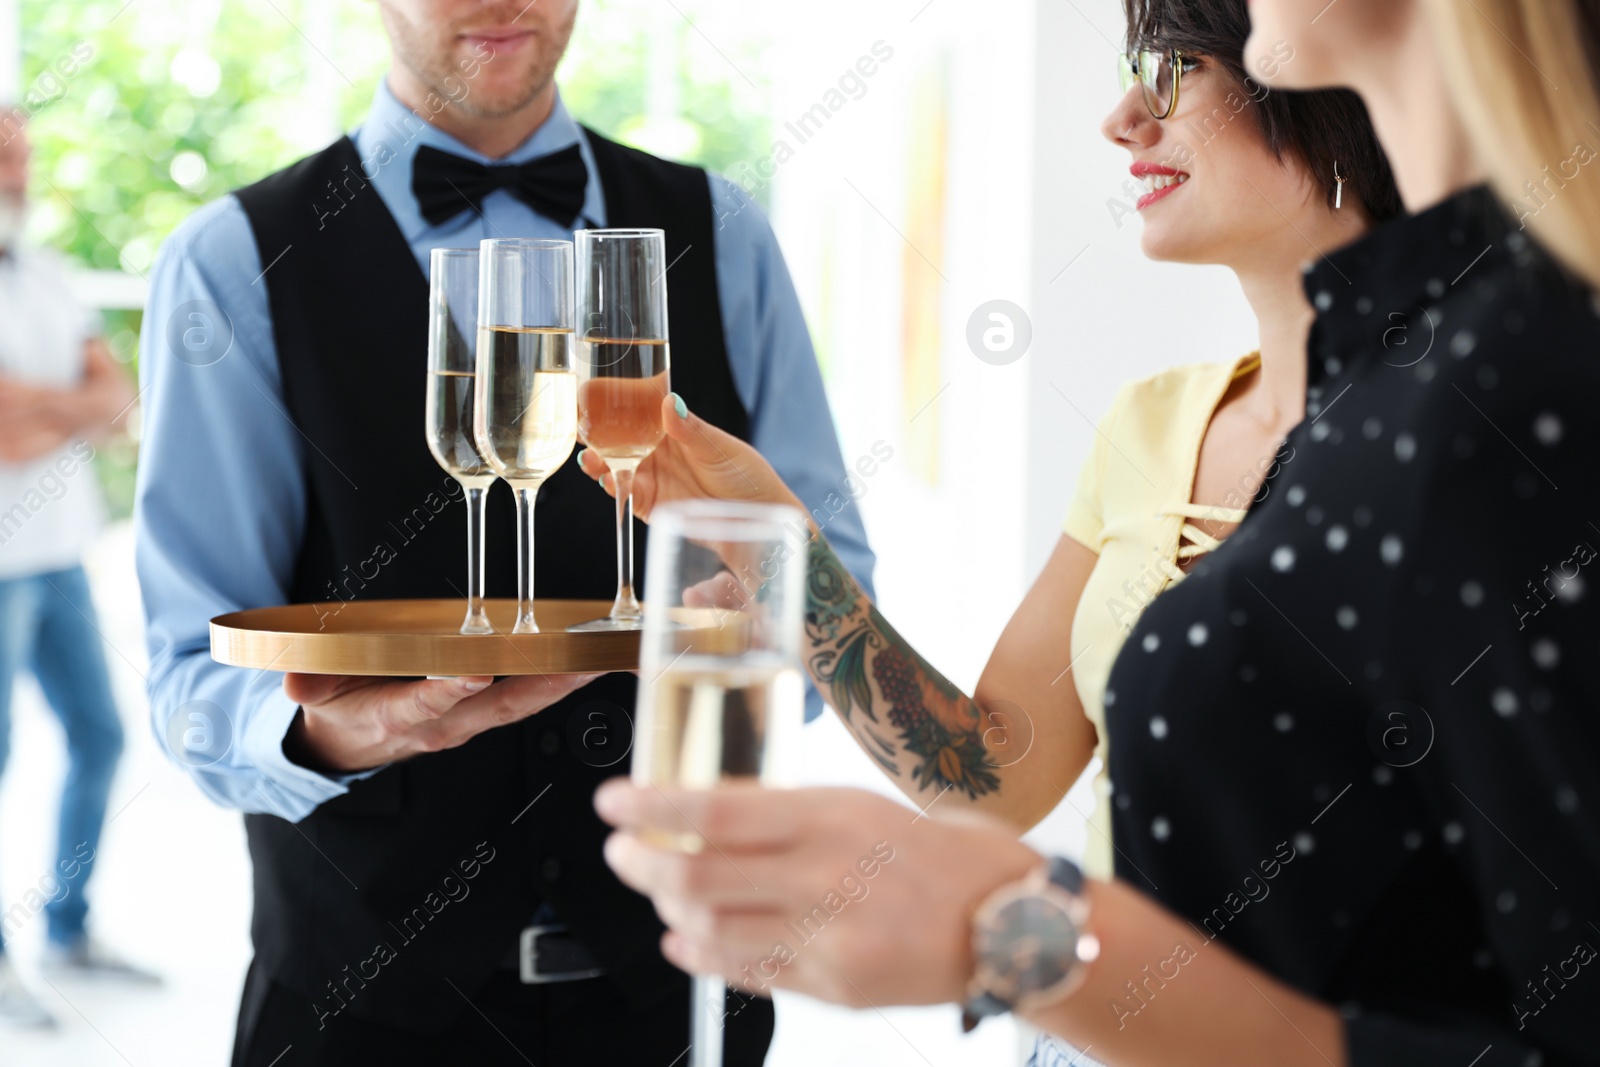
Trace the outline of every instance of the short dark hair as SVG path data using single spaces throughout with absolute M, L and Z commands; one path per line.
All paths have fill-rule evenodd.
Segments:
M 1334 167 L 1375 223 L 1399 216 L 1404 210 L 1387 157 L 1377 139 L 1364 104 L 1356 94 L 1347 90 L 1292 91 L 1269 89 L 1245 69 L 1243 51 L 1250 29 L 1247 0 L 1123 0 L 1128 20 L 1127 41 L 1129 49 L 1172 48 L 1214 60 L 1248 91 L 1258 124 L 1272 150 L 1279 158 L 1291 153 L 1326 185 L 1327 202 L 1331 208 L 1335 197 Z

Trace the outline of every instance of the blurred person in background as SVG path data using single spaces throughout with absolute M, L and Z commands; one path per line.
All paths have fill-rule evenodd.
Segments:
M 82 558 L 103 524 L 103 507 L 93 467 L 94 442 L 114 430 L 134 400 L 131 384 L 108 352 L 97 316 L 78 305 L 59 257 L 21 242 L 27 211 L 30 147 L 21 111 L 5 108 L 0 126 L 0 771 L 9 756 L 10 704 L 15 676 L 24 669 L 33 675 L 62 725 L 67 745 L 68 771 L 61 798 L 55 861 L 40 882 L 4 912 L 0 928 L 0 1020 L 31 1026 L 53 1026 L 54 1019 L 25 986 L 5 951 L 4 935 L 14 935 L 42 910 L 47 924 L 46 973 L 57 975 L 113 978 L 145 983 L 155 980 L 88 935 L 86 891 L 103 827 L 109 790 L 124 742 Z
M 208 619 L 223 612 L 284 603 L 460 596 L 462 503 L 424 444 L 428 253 L 496 237 L 571 239 L 575 227 L 660 227 L 666 231 L 674 388 L 716 425 L 759 449 L 812 507 L 843 496 L 846 474 L 800 304 L 765 216 L 728 180 L 617 145 L 580 126 L 563 104 L 554 76 L 577 17 L 577 1 L 379 0 L 394 59 L 366 119 L 352 137 L 197 212 L 167 242 L 154 269 L 141 351 L 146 401 L 136 514 L 139 575 L 147 614 L 153 727 L 170 754 L 216 802 L 244 812 L 254 872 L 253 960 L 243 989 L 234 1054 L 236 1066 L 300 1063 L 671 1063 L 688 1045 L 689 981 L 659 955 L 660 925 L 649 905 L 605 868 L 591 792 L 628 751 L 635 678 L 560 677 L 399 680 L 282 675 L 218 665 L 209 656 Z M 543 485 L 537 510 L 538 597 L 610 599 L 616 587 L 614 502 L 573 464 Z M 728 1063 L 760 1063 L 771 1037 L 771 1002 L 738 997 L 729 1002 Z M 515 574 L 509 493 L 490 492 L 488 585 L 503 596 Z M 872 561 L 858 511 L 849 506 L 830 521 L 830 536 L 856 580 L 869 583 Z

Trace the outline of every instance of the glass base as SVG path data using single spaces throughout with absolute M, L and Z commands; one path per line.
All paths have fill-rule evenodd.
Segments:
M 468 614 L 458 633 L 465 635 L 483 635 L 492 634 L 496 632 L 485 614 Z
M 579 633 L 584 632 L 624 632 L 641 630 L 643 626 L 642 617 L 606 617 L 568 626 L 567 632 Z

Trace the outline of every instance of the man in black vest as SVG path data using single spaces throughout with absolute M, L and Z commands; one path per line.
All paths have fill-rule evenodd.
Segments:
M 619 146 L 577 126 L 562 105 L 552 77 L 576 18 L 576 0 L 502 4 L 475 0 L 379 0 L 396 62 L 355 135 L 195 214 L 167 243 L 154 272 L 142 346 L 146 412 L 138 498 L 139 566 L 147 613 L 153 724 L 174 759 L 218 802 L 244 811 L 255 872 L 254 956 L 241 1002 L 235 1065 L 407 1062 L 669 1064 L 688 1046 L 688 981 L 659 955 L 660 927 L 648 903 L 616 882 L 599 854 L 605 831 L 589 803 L 597 782 L 626 769 L 634 677 L 398 681 L 279 675 L 225 668 L 208 660 L 207 619 L 221 612 L 278 603 L 459 595 L 463 517 L 459 491 L 428 454 L 423 437 L 427 252 L 492 236 L 565 237 L 578 227 L 662 226 L 667 232 L 674 388 L 696 412 L 762 449 L 818 515 L 861 579 L 872 567 L 809 342 L 783 261 L 762 215 L 726 181 Z M 570 464 L 542 487 L 539 506 L 537 596 L 606 599 L 614 587 L 612 502 Z M 729 998 L 727 1062 L 760 1063 L 771 1035 L 770 1003 Z M 490 495 L 490 593 L 505 596 L 515 570 L 509 493 Z

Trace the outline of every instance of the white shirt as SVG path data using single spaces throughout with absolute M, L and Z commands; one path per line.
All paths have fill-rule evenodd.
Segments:
M 35 575 L 75 566 L 104 523 L 104 506 L 92 465 L 94 450 L 86 441 L 73 441 L 53 453 L 24 463 L 0 462 L 0 580 Z M 64 266 L 58 255 L 44 250 L 20 249 L 0 259 L 0 375 L 36 385 L 67 389 L 82 380 L 85 363 L 85 343 L 100 333 L 99 318 L 82 307 L 72 295 Z

